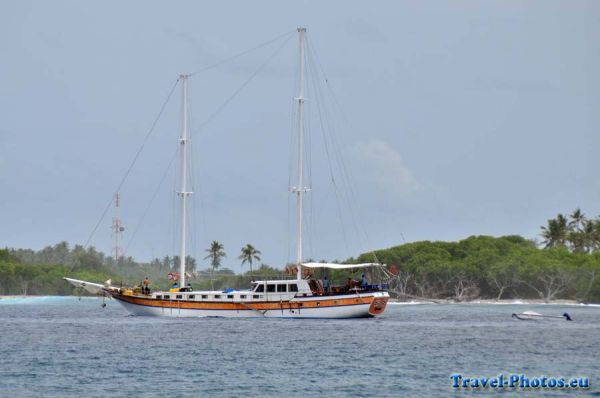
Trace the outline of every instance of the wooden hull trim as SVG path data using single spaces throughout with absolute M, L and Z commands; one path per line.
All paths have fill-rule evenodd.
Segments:
M 383 312 L 389 298 L 387 293 L 378 292 L 371 294 L 358 296 L 330 297 L 317 297 L 303 298 L 298 300 L 270 302 L 197 302 L 178 300 L 163 300 L 134 296 L 126 296 L 116 293 L 111 295 L 130 312 L 135 315 L 150 316 L 189 317 L 266 317 L 289 318 L 356 318 L 377 316 Z

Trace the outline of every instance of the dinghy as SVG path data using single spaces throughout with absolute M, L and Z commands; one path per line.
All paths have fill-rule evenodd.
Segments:
M 545 315 L 532 311 L 525 311 L 519 314 L 513 313 L 511 317 L 521 320 L 525 320 L 548 319 L 564 319 L 568 321 L 572 321 L 570 315 L 566 312 L 561 315 L 563 316 L 549 315 Z

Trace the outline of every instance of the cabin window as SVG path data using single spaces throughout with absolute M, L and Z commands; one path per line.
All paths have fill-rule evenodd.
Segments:
M 176 295 L 176 299 L 181 299 L 184 297 L 181 295 Z
M 289 287 L 289 292 L 298 292 L 298 289 L 297 284 L 290 284 Z
M 284 284 L 279 284 L 281 285 L 277 285 L 277 292 L 286 292 L 286 285 Z
M 156 299 L 162 299 L 162 295 L 156 295 Z
M 229 299 L 233 299 L 234 297 L 234 295 L 227 295 L 228 300 Z
M 195 295 L 188 295 L 188 299 L 191 299 L 189 300 L 194 299 L 195 299 Z
M 259 284 L 259 286 L 258 284 L 255 290 L 255 292 L 264 292 L 264 286 L 263 284 Z
M 206 299 L 209 297 L 206 295 L 202 295 L 201 297 L 202 299 Z
M 267 292 L 275 292 L 276 290 L 276 285 L 272 284 L 268 284 L 267 287 Z
M 164 295 L 164 299 L 170 299 L 170 295 Z
M 255 299 L 259 299 L 260 297 L 260 295 L 253 295 L 254 300 Z
M 247 296 L 245 295 L 240 295 L 240 299 L 246 299 Z
M 214 299 L 220 299 L 221 297 L 221 295 L 216 295 L 215 294 Z

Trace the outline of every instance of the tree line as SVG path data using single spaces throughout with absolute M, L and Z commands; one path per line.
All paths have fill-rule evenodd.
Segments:
M 110 279 L 115 285 L 128 285 L 135 284 L 147 277 L 151 279 L 155 288 L 167 288 L 170 282 L 166 279 L 169 272 L 175 273 L 179 271 L 180 257 L 176 255 L 153 259 L 149 262 L 138 262 L 129 256 L 122 256 L 115 260 L 113 256 L 108 256 L 92 247 L 85 248 L 80 245 L 75 245 L 71 248 L 67 242 L 61 242 L 55 245 L 48 246 L 40 250 L 6 248 L 0 251 L 0 295 L 32 295 L 53 294 L 58 295 L 79 294 L 61 278 L 65 276 L 85 280 L 100 282 Z M 211 267 L 206 270 L 197 270 L 197 260 L 191 256 L 186 256 L 186 271 L 190 280 L 200 288 L 220 288 L 225 286 L 237 288 L 247 287 L 250 280 L 250 276 L 254 271 L 251 266 L 260 259 L 261 252 L 249 243 L 242 247 L 238 258 L 243 266 L 248 263 L 251 271 L 238 278 L 232 270 L 222 267 L 222 258 L 226 256 L 223 245 L 215 240 L 206 251 L 208 255 L 204 258 L 210 260 Z M 279 272 L 262 263 L 257 272 L 273 276 Z
M 600 218 L 587 218 L 578 208 L 568 215 L 559 214 L 540 229 L 541 244 L 518 236 L 491 237 L 487 236 L 473 236 L 457 242 L 415 242 L 363 254 L 345 262 L 368 262 L 377 261 L 387 264 L 392 277 L 386 280 L 376 279 L 382 275 L 368 274 L 373 282 L 389 282 L 391 294 L 402 299 L 423 298 L 463 301 L 479 298 L 499 299 L 532 298 L 545 300 L 564 299 L 600 302 L 600 229 Z M 65 241 L 38 251 L 26 249 L 0 249 L 0 294 L 78 294 L 62 280 L 63 276 L 99 282 L 112 279 L 113 284 L 136 284 L 148 275 L 154 288 L 165 289 L 169 284 L 165 274 L 179 270 L 179 256 L 167 256 L 154 259 L 147 263 L 137 262 L 131 257 L 121 257 L 117 261 L 92 247 L 86 248 L 78 244 L 71 248 Z M 253 264 L 260 262 L 262 253 L 250 244 L 243 246 L 237 258 L 243 266 L 248 263 L 250 270 L 238 275 L 222 265 L 223 259 L 228 256 L 222 243 L 214 240 L 205 251 L 210 265 L 205 269 L 198 270 L 197 260 L 186 256 L 187 271 L 194 275 L 190 279 L 196 289 L 247 288 L 252 274 L 275 278 L 285 271 L 260 263 L 258 269 L 253 269 Z M 356 272 L 318 270 L 314 277 L 327 277 L 334 283 L 343 283 L 349 277 L 355 277 Z
M 391 266 L 394 275 L 390 280 L 390 289 L 393 294 L 404 299 L 418 298 L 451 299 L 457 301 L 465 301 L 478 298 L 493 299 L 541 299 L 545 301 L 556 299 L 572 299 L 582 301 L 600 301 L 600 252 L 586 253 L 573 251 L 566 247 L 550 247 L 541 249 L 533 242 L 518 236 L 506 236 L 498 238 L 486 236 L 474 236 L 457 242 L 433 242 L 425 241 L 406 244 L 374 252 L 378 259 Z M 372 254 L 362 254 L 358 261 L 370 261 Z

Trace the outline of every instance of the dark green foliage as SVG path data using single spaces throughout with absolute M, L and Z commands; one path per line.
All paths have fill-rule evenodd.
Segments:
M 402 297 L 452 298 L 459 301 L 476 298 L 533 298 L 546 300 L 559 299 L 576 299 L 586 301 L 600 301 L 600 254 L 596 253 L 592 255 L 577 250 L 569 251 L 565 245 L 556 245 L 544 250 L 538 248 L 534 243 L 519 236 L 508 236 L 497 238 L 486 236 L 473 236 L 458 242 L 433 242 L 425 241 L 406 244 L 375 252 L 376 257 L 383 263 L 396 266 L 398 273 L 391 282 L 393 292 Z M 373 261 L 373 253 L 367 253 L 358 257 L 357 262 Z

